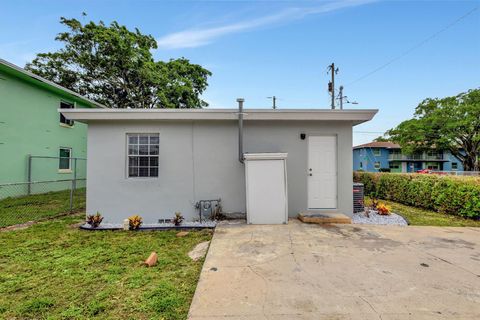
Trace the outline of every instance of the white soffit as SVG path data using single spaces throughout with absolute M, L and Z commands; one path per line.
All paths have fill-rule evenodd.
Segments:
M 64 109 L 60 110 L 68 119 L 86 122 L 95 121 L 138 120 L 238 120 L 238 109 Z M 306 121 L 350 121 L 357 124 L 371 120 L 378 111 L 377 109 L 346 109 L 342 110 L 320 109 L 245 109 L 243 113 L 243 118 L 247 121 L 251 120 Z

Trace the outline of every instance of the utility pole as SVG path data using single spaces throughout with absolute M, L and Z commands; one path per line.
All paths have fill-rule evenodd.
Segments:
M 268 99 L 272 99 L 272 100 L 273 106 L 272 104 L 273 109 L 276 109 L 276 101 L 277 97 L 275 96 L 271 96 L 273 97 L 267 97 Z
M 348 104 L 352 104 L 356 105 L 359 103 L 355 101 L 349 101 L 348 97 L 344 95 L 344 91 L 343 93 L 344 88 L 342 84 L 339 88 L 339 94 L 337 99 L 339 100 L 340 104 L 340 109 L 343 110 L 343 105 L 344 103 Z
M 328 85 L 328 90 L 331 94 L 331 109 L 335 109 L 335 74 L 337 74 L 339 70 L 337 67 L 335 70 L 335 66 L 333 62 L 332 64 L 328 66 L 329 73 L 330 71 L 331 73 L 331 80 Z
M 340 106 L 340 110 L 343 110 L 343 88 L 345 87 L 341 86 L 339 88 L 339 94 Z

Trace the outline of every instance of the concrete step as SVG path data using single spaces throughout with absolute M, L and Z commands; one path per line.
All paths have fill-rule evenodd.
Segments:
M 348 216 L 340 212 L 330 212 L 311 210 L 306 210 L 308 211 L 303 211 L 298 214 L 298 219 L 304 223 L 325 224 L 351 224 L 351 218 Z

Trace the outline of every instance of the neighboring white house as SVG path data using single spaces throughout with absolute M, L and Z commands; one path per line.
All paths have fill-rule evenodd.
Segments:
M 198 212 L 194 205 L 200 200 L 220 198 L 224 212 L 246 212 L 245 166 L 242 162 L 246 153 L 286 153 L 288 216 L 295 216 L 301 211 L 311 209 L 341 212 L 351 216 L 353 211 L 352 190 L 352 126 L 371 120 L 378 110 L 344 110 L 294 109 L 283 110 L 247 109 L 240 113 L 235 109 L 115 109 L 88 110 L 72 109 L 60 111 L 69 119 L 88 123 L 87 213 L 99 212 L 105 217 L 104 222 L 120 223 L 127 217 L 134 214 L 141 215 L 146 223 L 155 223 L 162 219 L 171 219 L 178 210 L 189 220 L 197 219 Z

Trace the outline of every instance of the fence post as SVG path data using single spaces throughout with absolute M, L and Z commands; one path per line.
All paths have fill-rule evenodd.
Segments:
M 77 170 L 77 158 L 74 158 L 74 174 L 73 178 L 74 180 L 73 185 L 73 189 L 76 190 Z
M 73 198 L 74 184 L 74 180 L 72 180 L 71 188 L 70 193 L 70 213 L 74 212 L 73 211 Z
M 27 178 L 28 182 L 27 189 L 27 194 L 30 195 L 31 193 L 31 181 L 32 183 L 31 176 L 31 171 L 32 159 L 32 155 L 30 154 L 28 154 L 28 158 L 27 173 Z

